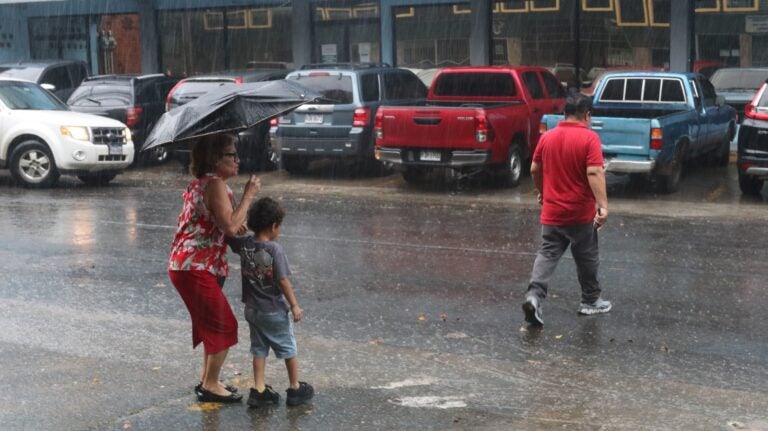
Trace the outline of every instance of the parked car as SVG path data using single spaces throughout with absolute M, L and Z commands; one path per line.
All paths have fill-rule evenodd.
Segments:
M 378 165 L 374 157 L 373 119 L 379 106 L 383 104 L 406 104 L 422 99 L 426 96 L 426 87 L 413 72 L 405 69 L 373 64 L 326 64 L 305 66 L 302 70 L 292 72 L 285 78 L 293 80 L 321 94 L 324 100 L 319 103 L 306 104 L 286 115 L 272 121 L 270 133 L 273 142 L 279 151 L 283 168 L 291 173 L 298 173 L 306 170 L 311 160 L 322 158 L 345 159 L 355 161 L 359 170 Z
M 591 122 L 591 128 L 597 132 L 601 139 L 607 172 L 651 176 L 663 193 L 671 193 L 677 190 L 680 182 L 683 164 L 694 157 L 707 154 L 717 165 L 724 166 L 729 163 L 730 143 L 735 134 L 737 118 L 735 110 L 724 103 L 724 98 L 717 95 L 712 84 L 702 75 L 690 73 L 652 72 L 614 72 L 604 75 L 595 92 Z M 549 130 L 564 118 L 560 115 L 547 115 L 542 120 L 542 130 Z
M 562 112 L 566 93 L 560 81 L 545 68 L 529 66 L 473 66 L 445 68 L 441 70 L 432 82 L 425 103 L 397 106 L 382 106 L 375 117 L 376 150 L 379 158 L 400 168 L 406 181 L 418 183 L 427 171 L 446 168 L 463 173 L 492 172 L 510 185 L 517 185 L 538 141 L 540 119 L 545 113 Z
M 167 95 L 165 110 L 168 111 L 191 101 L 210 91 L 224 84 L 278 80 L 285 78 L 289 70 L 280 68 L 270 68 L 217 72 L 212 74 L 189 77 L 178 82 Z M 265 122 L 258 126 L 244 131 L 239 134 L 238 154 L 242 163 L 247 166 L 262 170 L 274 169 L 277 165 L 277 156 L 272 148 L 269 135 L 269 123 Z M 184 167 L 188 166 L 190 161 L 190 150 L 180 149 L 174 153 Z
M 102 75 L 86 78 L 70 97 L 67 103 L 71 109 L 75 111 L 104 116 L 123 122 L 131 129 L 134 144 L 136 148 L 140 148 L 149 132 L 157 121 L 164 111 L 166 97 L 170 90 L 178 83 L 179 79 L 161 74 L 137 75 L 116 75 Z M 141 154 L 135 159 L 155 163 L 162 163 L 168 159 L 169 151 L 164 147 L 160 147 L 156 150 Z
M 713 73 L 719 69 L 728 66 L 720 60 L 704 59 L 694 60 L 692 67 L 692 72 L 701 74 L 707 78 L 710 78 L 713 74 Z
M 89 74 L 87 64 L 78 60 L 30 60 L 13 63 L 0 64 L 0 77 L 22 79 L 38 83 L 45 89 L 50 91 L 62 101 L 66 101 L 72 93 Z
M 712 76 L 710 80 L 717 93 L 725 98 L 725 103 L 735 108 L 739 114 L 743 114 L 746 104 L 753 100 L 755 94 L 768 77 L 768 68 L 719 68 Z
M 9 169 L 15 180 L 30 188 L 54 186 L 61 174 L 75 175 L 87 184 L 105 184 L 133 162 L 134 149 L 129 128 L 121 122 L 108 118 L 71 111 L 68 106 L 34 82 L 0 78 L 0 168 Z
M 744 113 L 745 117 L 740 127 L 737 148 L 737 165 L 739 180 L 739 185 L 742 193 L 749 195 L 760 195 L 764 182 L 768 177 L 768 81 L 766 81 L 757 92 L 751 102 L 746 105 Z

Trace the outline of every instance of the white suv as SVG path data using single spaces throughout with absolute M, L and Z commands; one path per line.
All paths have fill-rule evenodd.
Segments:
M 0 79 L 0 168 L 9 168 L 14 178 L 27 187 L 39 188 L 53 186 L 61 174 L 75 175 L 87 184 L 106 184 L 131 164 L 134 158 L 134 148 L 129 128 L 121 122 L 103 117 L 70 111 L 68 107 L 37 84 L 25 80 Z

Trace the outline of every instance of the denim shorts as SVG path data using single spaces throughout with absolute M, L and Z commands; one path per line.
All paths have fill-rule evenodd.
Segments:
M 245 306 L 245 317 L 249 325 L 251 343 L 250 352 L 255 357 L 267 357 L 271 347 L 277 359 L 288 359 L 297 356 L 297 348 L 291 320 L 287 311 L 265 312 L 259 311 L 254 308 Z

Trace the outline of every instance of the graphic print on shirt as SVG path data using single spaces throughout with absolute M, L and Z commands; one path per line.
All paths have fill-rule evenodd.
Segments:
M 250 247 L 246 245 L 242 251 L 244 255 L 243 264 L 241 270 L 244 276 L 251 280 L 254 285 L 259 286 L 267 293 L 272 294 L 276 294 L 280 291 L 274 282 L 273 262 L 274 258 L 265 248 L 260 248 Z

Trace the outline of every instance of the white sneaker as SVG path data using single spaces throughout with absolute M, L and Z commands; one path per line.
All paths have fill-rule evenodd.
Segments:
M 591 315 L 605 313 L 609 312 L 612 308 L 612 305 L 610 301 L 604 300 L 602 298 L 598 298 L 594 303 L 589 304 L 585 303 L 581 303 L 579 308 L 578 313 L 584 315 Z

